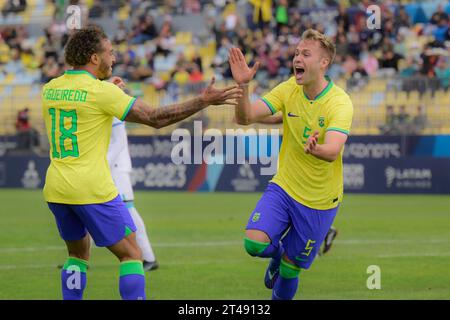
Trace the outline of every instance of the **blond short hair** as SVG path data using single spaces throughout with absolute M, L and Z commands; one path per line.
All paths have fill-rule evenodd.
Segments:
M 305 31 L 304 31 L 301 37 L 301 40 L 311 40 L 318 41 L 323 49 L 325 50 L 330 59 L 330 62 L 328 66 L 330 66 L 333 62 L 335 58 L 336 52 L 336 47 L 334 43 L 326 36 L 318 31 L 313 29 L 309 29 Z

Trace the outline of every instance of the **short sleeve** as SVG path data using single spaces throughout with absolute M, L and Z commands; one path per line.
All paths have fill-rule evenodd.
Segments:
M 344 133 L 349 135 L 352 122 L 353 114 L 353 106 L 350 98 L 346 97 L 346 98 L 335 104 L 330 115 L 331 117 L 329 124 L 326 131 L 336 131 Z
M 136 99 L 136 98 L 130 96 L 123 92 L 120 88 L 115 85 L 111 83 L 106 81 L 102 81 L 101 84 L 100 96 L 98 99 L 98 103 L 99 107 L 105 112 L 123 121 L 126 117 L 129 111 L 132 107 Z
M 273 115 L 274 114 L 283 109 L 284 105 L 284 97 L 286 97 L 290 87 L 289 79 L 288 81 L 282 82 L 261 98 L 261 99 L 267 106 L 271 111 Z

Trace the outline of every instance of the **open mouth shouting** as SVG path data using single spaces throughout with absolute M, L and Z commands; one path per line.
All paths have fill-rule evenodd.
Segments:
M 297 66 L 294 69 L 294 71 L 295 75 L 297 81 L 302 80 L 303 76 L 305 72 L 305 69 L 302 67 Z

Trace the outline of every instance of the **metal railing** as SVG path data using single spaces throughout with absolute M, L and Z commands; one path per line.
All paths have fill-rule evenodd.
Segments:
M 380 128 L 385 124 L 387 107 L 391 105 L 397 114 L 403 105 L 412 120 L 417 112 L 418 106 L 422 106 L 422 110 L 427 120 L 427 125 L 420 134 L 450 134 L 450 89 L 444 90 L 442 83 L 439 79 L 428 79 L 420 77 L 408 78 L 391 77 L 389 78 L 372 78 L 365 83 L 359 82 L 356 86 L 353 79 L 339 80 L 335 83 L 348 92 L 354 105 L 354 115 L 352 129 L 352 134 L 373 135 L 384 133 Z M 30 124 L 43 134 L 44 128 L 39 91 L 34 90 L 34 94 L 30 93 L 30 86 L 9 86 L 0 88 L 0 135 L 14 135 L 17 112 L 27 106 L 30 110 Z M 153 106 L 162 106 L 185 100 L 198 93 L 202 89 L 202 84 L 183 86 L 158 90 L 154 89 L 149 90 L 149 85 L 140 83 L 131 85 L 131 95 L 140 96 Z M 207 118 L 208 127 L 223 130 L 237 127 L 233 122 L 234 111 L 233 107 L 221 106 L 212 106 L 205 110 L 201 117 Z M 162 130 L 158 130 L 139 125 L 129 124 L 129 134 L 143 135 L 168 134 L 178 125 L 174 125 Z M 276 85 L 277 80 L 271 80 L 268 88 L 263 88 L 257 96 L 256 92 L 252 98 L 254 99 L 262 95 Z M 226 85 L 231 82 L 221 82 L 218 86 Z M 256 125 L 253 127 L 260 127 L 264 125 Z

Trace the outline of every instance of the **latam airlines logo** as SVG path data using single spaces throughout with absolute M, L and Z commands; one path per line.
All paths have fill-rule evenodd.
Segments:
M 385 169 L 386 185 L 389 188 L 393 188 L 422 189 L 430 189 L 432 186 L 432 173 L 431 169 L 407 168 L 400 169 L 389 166 Z

